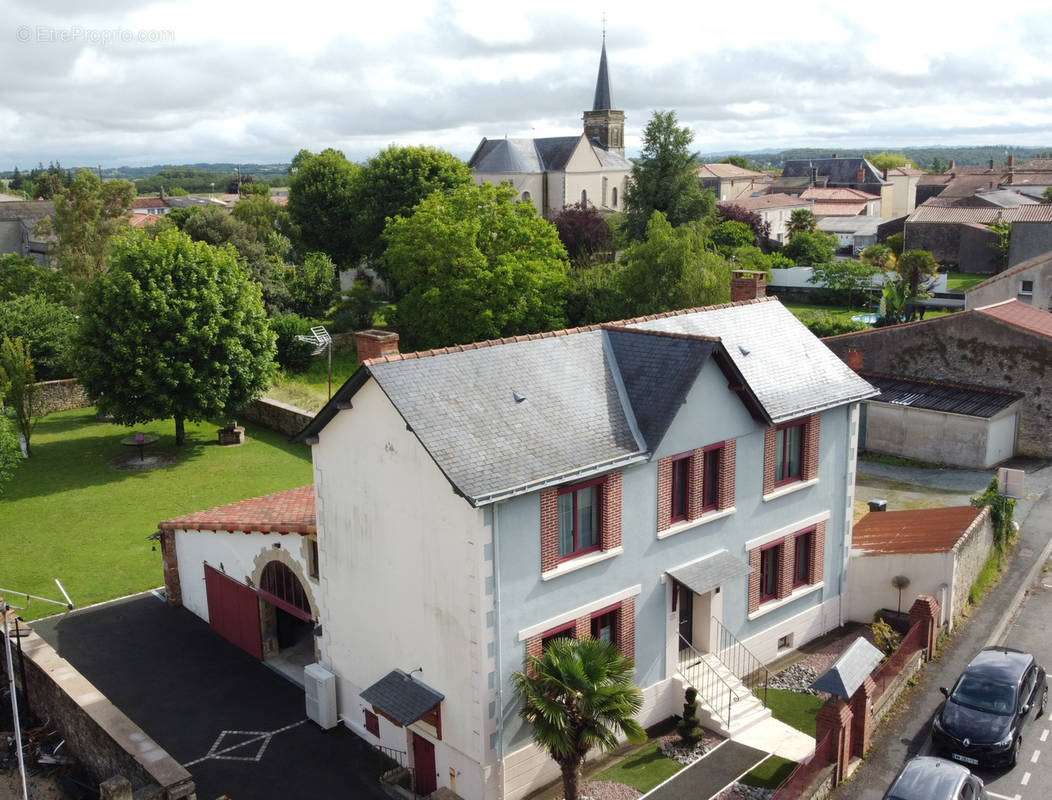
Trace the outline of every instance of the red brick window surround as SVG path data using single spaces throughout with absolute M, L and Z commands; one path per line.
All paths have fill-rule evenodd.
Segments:
M 749 614 L 757 611 L 763 603 L 788 598 L 795 590 L 819 583 L 823 580 L 824 563 L 825 521 L 790 534 L 749 551 L 749 563 L 754 570 L 749 577 L 749 591 L 748 602 Z
M 660 459 L 658 465 L 658 507 L 657 531 L 665 531 L 675 523 L 697 519 L 709 512 L 731 508 L 734 504 L 734 479 L 736 463 L 736 440 L 727 440 L 688 452 Z
M 562 563 L 588 553 L 610 550 L 621 545 L 621 473 L 613 473 L 589 481 L 546 490 L 541 493 L 541 572 L 548 572 Z
M 580 638 L 589 637 L 612 642 L 621 654 L 629 658 L 634 658 L 635 629 L 635 597 L 629 597 L 618 603 L 595 611 L 589 614 L 562 624 L 530 638 L 526 641 L 526 653 L 540 658 L 547 643 L 558 638 Z
M 818 475 L 818 456 L 820 417 L 816 414 L 801 420 L 797 420 L 767 429 L 765 433 L 763 494 L 767 494 L 779 487 L 796 482 L 813 480 Z

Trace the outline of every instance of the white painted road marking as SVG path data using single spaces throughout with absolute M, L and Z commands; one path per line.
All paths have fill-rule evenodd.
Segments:
M 1031 776 L 1031 772 L 1025 772 L 1021 780 L 1021 784 L 1024 786 L 1028 785 Z
M 1047 740 L 1049 734 L 1049 730 L 1045 729 L 1041 734 L 1040 739 L 1043 742 Z
M 1035 750 L 1032 755 L 1031 759 L 1031 763 L 1036 763 L 1038 760 L 1040 755 L 1040 751 L 1036 750 Z
M 183 765 L 187 768 L 209 759 L 259 762 L 268 746 L 274 735 L 284 732 L 303 724 L 308 720 L 304 719 L 270 732 L 256 731 L 222 731 L 206 755 Z M 233 751 L 256 743 L 260 743 L 254 755 L 236 756 L 228 755 Z M 244 736 L 249 738 L 242 739 L 222 748 L 226 736 L 237 737 Z
M 1004 795 L 988 790 L 986 791 L 987 795 L 992 798 L 996 798 L 998 800 L 1021 800 L 1021 795 L 1017 794 L 1013 796 Z

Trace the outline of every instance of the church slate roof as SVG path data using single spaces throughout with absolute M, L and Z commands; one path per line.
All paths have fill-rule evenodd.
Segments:
M 365 383 L 373 378 L 458 493 L 477 506 L 648 460 L 702 368 L 719 368 L 727 376 L 729 387 L 762 424 L 775 424 L 872 396 L 875 392 L 773 298 L 691 310 L 585 328 L 539 334 L 369 360 L 342 386 L 317 416 L 295 439 L 301 441 L 318 434 Z M 734 402 L 734 394 L 719 402 Z
M 828 186 L 848 184 L 879 184 L 888 183 L 883 178 L 881 172 L 865 158 L 834 158 L 790 160 L 785 162 L 781 178 L 810 178 L 812 166 L 817 168 L 819 177 L 828 178 Z M 866 172 L 863 181 L 857 181 L 859 168 Z
M 609 110 L 613 108 L 612 103 L 605 45 L 605 34 L 602 49 L 592 111 Z
M 564 170 L 583 135 L 576 136 L 550 137 L 531 139 L 511 139 L 483 140 L 469 161 L 467 166 L 482 174 L 506 174 L 556 172 Z M 592 149 L 604 169 L 630 170 L 632 166 L 624 157 L 593 144 Z

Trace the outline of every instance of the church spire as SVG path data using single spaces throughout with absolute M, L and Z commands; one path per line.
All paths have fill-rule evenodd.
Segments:
M 605 46 L 605 29 L 604 31 L 600 62 L 595 91 L 593 106 L 593 111 L 611 110 L 612 103 L 607 62 L 607 56 Z

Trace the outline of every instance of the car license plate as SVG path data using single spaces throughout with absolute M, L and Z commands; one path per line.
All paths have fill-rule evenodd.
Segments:
M 953 753 L 952 756 L 953 759 L 972 765 L 979 765 L 979 760 L 965 756 L 959 754 Z

